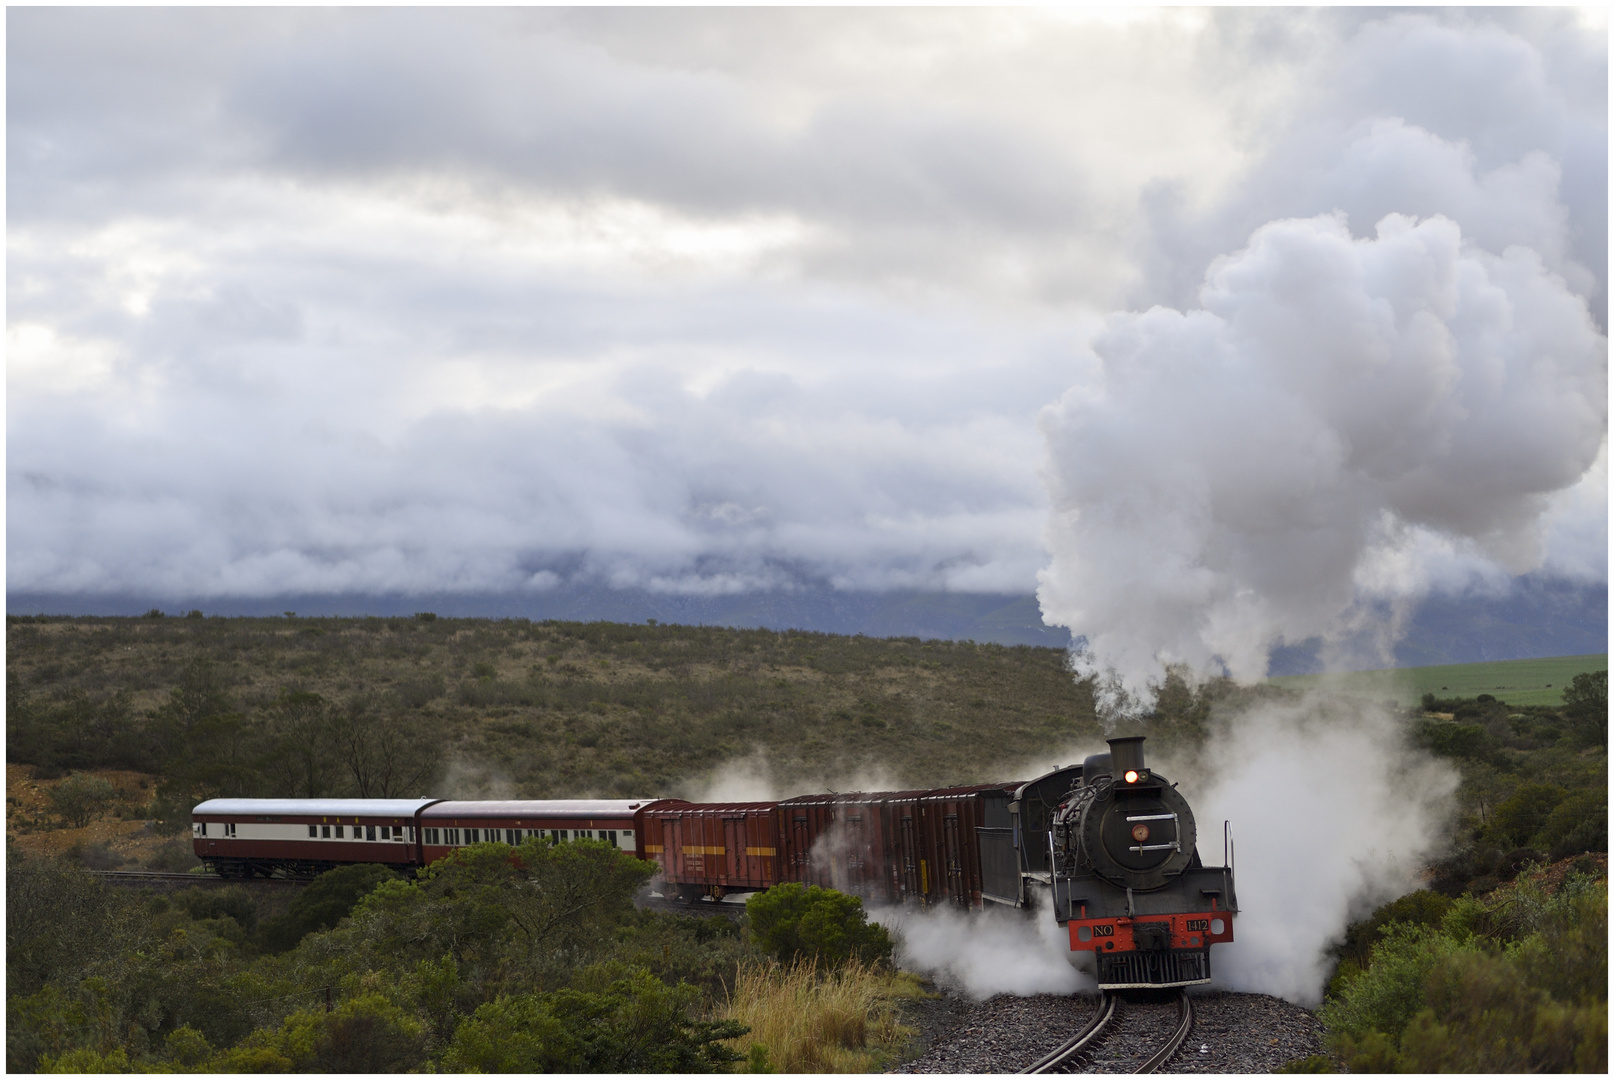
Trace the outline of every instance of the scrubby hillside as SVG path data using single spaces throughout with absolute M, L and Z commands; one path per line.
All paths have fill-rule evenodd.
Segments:
M 775 777 L 783 793 L 824 783 L 950 784 L 994 779 L 1002 769 L 1099 736 L 1090 688 L 1073 680 L 1061 649 L 702 627 L 433 618 L 408 619 L 10 618 L 8 761 L 38 765 L 46 778 L 70 769 L 121 768 L 165 775 L 165 794 L 177 803 L 202 794 L 636 796 L 699 792 L 719 765 L 743 759 L 747 771 Z

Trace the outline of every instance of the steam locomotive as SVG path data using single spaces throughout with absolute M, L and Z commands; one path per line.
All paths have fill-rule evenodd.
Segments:
M 989 904 L 1028 909 L 1046 902 L 1103 988 L 1166 987 L 1208 982 L 1210 944 L 1231 941 L 1236 904 L 1231 864 L 1209 868 L 1200 861 L 1194 815 L 1174 786 L 1144 765 L 1141 737 L 1110 739 L 1110 751 L 1030 781 L 939 789 L 811 795 L 771 802 L 699 803 L 677 800 L 214 799 L 193 809 L 193 849 L 209 870 L 226 877 L 308 876 L 351 863 L 385 863 L 406 871 L 425 866 L 464 845 L 486 842 L 520 843 L 539 836 L 553 843 L 595 839 L 657 864 L 662 894 L 691 902 L 732 900 L 786 881 L 826 885 L 878 903 L 979 908 Z

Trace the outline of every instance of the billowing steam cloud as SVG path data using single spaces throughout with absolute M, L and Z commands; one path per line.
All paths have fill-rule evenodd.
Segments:
M 1227 672 L 1245 683 L 1264 677 L 1270 648 L 1319 636 L 1336 640 L 1358 626 L 1363 598 L 1411 596 L 1421 588 L 1416 555 L 1431 545 L 1456 548 L 1517 573 L 1533 568 L 1540 559 L 1540 522 L 1549 494 L 1572 485 L 1596 460 L 1606 431 L 1606 344 L 1581 299 L 1524 246 L 1492 254 L 1469 243 L 1452 220 L 1389 214 L 1368 239 L 1353 237 L 1342 214 L 1273 222 L 1257 230 L 1245 248 L 1211 264 L 1196 310 L 1114 315 L 1092 345 L 1093 378 L 1072 389 L 1040 418 L 1047 448 L 1044 477 L 1053 505 L 1047 537 L 1052 556 L 1038 590 L 1045 618 L 1087 637 L 1086 666 L 1114 670 L 1127 687 L 1140 691 L 1168 662 Z
M 1406 749 L 1394 718 L 1370 707 L 1311 698 L 1293 705 L 1268 706 L 1243 716 L 1208 743 L 1204 759 L 1210 777 L 1203 791 L 1190 793 L 1198 820 L 1201 856 L 1208 864 L 1221 862 L 1222 821 L 1232 822 L 1240 910 L 1233 944 L 1213 949 L 1213 978 L 1218 985 L 1242 991 L 1268 993 L 1313 1007 L 1321 1000 L 1330 965 L 1326 952 L 1351 920 L 1363 918 L 1380 904 L 1417 888 L 1417 872 L 1441 847 L 1456 776 L 1449 766 Z
M 872 910 L 870 917 L 892 929 L 899 942 L 897 960 L 904 968 L 923 971 L 979 1000 L 1001 993 L 1024 995 L 1043 993 L 1067 994 L 1096 986 L 1092 978 L 1073 967 L 1067 934 L 1041 905 L 1031 918 L 1022 912 L 989 906 L 984 911 L 966 912 L 946 907 L 923 912 L 907 908 L 881 908 Z

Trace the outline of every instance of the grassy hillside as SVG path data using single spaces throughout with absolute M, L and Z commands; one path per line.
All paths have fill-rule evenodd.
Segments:
M 1415 706 L 1426 692 L 1442 698 L 1472 698 L 1484 693 L 1514 705 L 1558 705 L 1563 691 L 1576 673 L 1607 669 L 1607 653 L 1539 659 L 1393 669 L 1334 674 L 1273 677 L 1268 683 L 1293 690 L 1324 686 L 1381 700 L 1391 697 L 1404 707 Z
M 998 772 L 1059 747 L 1100 740 L 1090 689 L 1073 681 L 1062 649 L 706 627 L 434 618 L 49 618 L 8 617 L 9 759 L 55 768 L 120 767 L 161 773 L 181 742 L 190 754 L 230 760 L 192 789 L 269 794 L 351 794 L 340 774 L 295 776 L 287 761 L 316 743 L 386 730 L 386 752 L 414 751 L 434 765 L 427 787 L 405 795 L 632 796 L 697 793 L 717 766 L 742 758 L 776 778 L 780 795 L 858 781 L 921 786 L 1003 779 Z

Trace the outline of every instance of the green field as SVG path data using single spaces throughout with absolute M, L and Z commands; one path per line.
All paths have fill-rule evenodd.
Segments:
M 1483 693 L 1514 705 L 1560 705 L 1562 692 L 1576 674 L 1607 669 L 1607 653 L 1563 657 L 1314 675 L 1275 677 L 1268 680 L 1273 685 L 1294 689 L 1322 686 L 1380 699 L 1393 697 L 1401 706 L 1415 705 L 1426 691 L 1442 698 L 1473 697 Z

